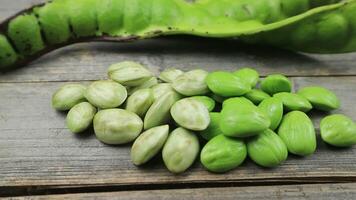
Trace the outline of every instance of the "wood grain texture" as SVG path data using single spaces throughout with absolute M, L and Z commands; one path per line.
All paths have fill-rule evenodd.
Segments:
M 273 186 L 247 187 L 236 187 L 214 188 L 184 189 L 156 190 L 130 191 L 99 193 L 83 193 L 77 194 L 55 195 L 10 198 L 13 200 L 45 200 L 49 199 L 56 200 L 62 200 L 66 199 L 77 200 L 84 199 L 88 200 L 101 199 L 119 199 L 123 200 L 140 199 L 146 200 L 151 199 L 168 200 L 194 199 L 199 200 L 203 199 L 206 200 L 232 200 L 239 199 L 250 200 L 261 199 L 278 200 L 282 199 L 301 200 L 333 200 L 337 199 L 350 200 L 356 198 L 356 186 L 355 182 L 350 184 L 325 184 L 303 185 Z
M 245 162 L 242 166 L 226 174 L 212 174 L 203 169 L 198 162 L 184 174 L 176 176 L 169 173 L 164 167 L 160 158 L 156 158 L 153 162 L 139 168 L 132 164 L 129 157 L 130 145 L 120 146 L 108 146 L 99 142 L 92 133 L 81 135 L 72 135 L 64 126 L 65 117 L 63 113 L 58 113 L 51 109 L 50 102 L 52 92 L 64 83 L 61 82 L 47 82 L 45 83 L 0 83 L 0 90 L 0 176 L 0 186 L 5 187 L 28 186 L 42 186 L 46 187 L 57 186 L 76 186 L 85 185 L 89 186 L 122 185 L 180 184 L 189 183 L 199 184 L 210 183 L 223 183 L 238 182 L 242 183 L 283 181 L 288 182 L 316 182 L 345 181 L 356 180 L 356 148 L 337 149 L 328 146 L 319 140 L 318 149 L 314 155 L 304 158 L 291 156 L 286 163 L 276 169 L 264 169 L 255 165 L 250 161 Z M 315 84 L 325 86 L 335 91 L 343 103 L 341 109 L 337 111 L 350 116 L 356 119 L 356 112 L 354 104 L 356 97 L 356 79 L 352 77 L 333 78 L 329 77 L 300 77 L 293 79 L 297 90 L 300 86 Z M 312 113 L 317 125 L 322 113 Z
M 274 73 L 282 73 L 291 76 L 305 76 L 356 75 L 356 68 L 354 64 L 356 57 L 355 53 L 350 54 L 330 55 L 306 55 L 264 47 L 248 46 L 242 44 L 235 41 L 218 40 L 189 37 L 168 37 L 164 38 L 147 40 L 130 43 L 91 43 L 77 44 L 60 49 L 45 56 L 31 64 L 19 69 L 5 73 L 0 74 L 0 82 L 22 82 L 45 81 L 65 81 L 92 80 L 104 78 L 108 67 L 112 64 L 127 60 L 131 60 L 143 63 L 156 72 L 160 69 L 168 67 L 176 67 L 185 70 L 196 68 L 202 68 L 209 71 L 218 70 L 235 70 L 242 67 L 248 66 L 256 68 L 263 75 Z

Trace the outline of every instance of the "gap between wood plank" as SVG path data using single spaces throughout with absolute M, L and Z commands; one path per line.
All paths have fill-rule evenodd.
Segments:
M 62 83 L 73 82 L 77 82 L 79 83 L 85 81 L 91 82 L 89 81 L 96 81 L 100 79 L 90 79 L 76 80 L 72 79 L 74 80 L 44 80 L 26 81 L 1 81 L 0 79 L 0 84 L 17 83 L 55 83 L 59 83 L 64 82 Z M 301 75 L 303 76 L 295 75 L 288 75 L 289 78 L 307 78 L 309 77 L 314 78 L 318 78 L 331 77 L 329 78 L 338 77 L 356 77 L 356 75 L 354 74 L 340 74 L 336 75 Z M 260 78 L 264 78 L 267 76 L 265 75 L 261 75 Z
M 270 186 L 298 185 L 303 184 L 326 184 L 349 183 L 356 183 L 356 177 L 305 177 L 298 179 L 270 179 L 248 180 L 248 179 L 240 181 L 216 181 L 194 182 L 167 184 L 149 184 L 119 185 L 59 185 L 37 186 L 13 186 L 0 187 L 0 197 L 30 196 L 35 195 L 45 195 L 87 193 L 109 192 L 128 191 L 156 190 L 179 189 L 206 188 L 229 187 L 247 187 Z

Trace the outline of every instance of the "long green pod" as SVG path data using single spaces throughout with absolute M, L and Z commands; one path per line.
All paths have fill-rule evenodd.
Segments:
M 238 39 L 248 42 L 259 43 L 265 43 L 279 47 L 299 51 L 321 53 L 338 53 L 356 51 L 356 18 L 354 14 L 356 10 L 356 0 L 333 1 L 303 0 L 298 1 L 292 0 L 199 0 L 192 2 L 181 0 L 55 0 L 33 7 L 19 13 L 0 24 L 0 69 L 23 65 L 55 49 L 74 43 L 89 41 L 124 41 L 142 39 L 165 35 L 186 34 L 207 37 Z M 317 21 L 317 26 L 311 26 Z M 337 37 L 339 40 L 330 40 Z

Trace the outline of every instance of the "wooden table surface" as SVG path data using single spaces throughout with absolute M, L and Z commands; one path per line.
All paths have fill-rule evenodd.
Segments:
M 60 86 L 69 82 L 86 82 L 106 78 L 106 69 L 112 63 L 128 60 L 141 62 L 157 73 L 165 67 L 175 67 L 186 70 L 196 68 L 234 70 L 244 66 L 250 66 L 259 70 L 262 75 L 278 72 L 291 76 L 296 89 L 306 85 L 320 85 L 332 89 L 341 99 L 343 107 L 334 113 L 344 113 L 356 120 L 356 54 L 324 55 L 305 55 L 269 48 L 248 46 L 237 43 L 220 40 L 211 40 L 189 37 L 172 37 L 131 43 L 90 43 L 74 45 L 54 52 L 25 67 L 0 75 L 0 196 L 11 196 L 15 199 L 86 199 L 90 198 L 117 199 L 247 199 L 263 198 L 278 199 L 356 199 L 356 147 L 343 149 L 338 149 L 325 145 L 318 135 L 318 148 L 314 155 L 304 158 L 290 156 L 282 166 L 272 169 L 265 169 L 257 166 L 248 160 L 240 167 L 228 173 L 222 174 L 207 173 L 197 161 L 185 174 L 173 175 L 168 172 L 159 158 L 142 167 L 136 167 L 131 163 L 129 155 L 129 145 L 121 146 L 108 146 L 99 142 L 92 133 L 73 135 L 65 127 L 65 116 L 50 108 L 51 94 Z M 19 10 L 40 1 L 36 0 L 0 0 L 0 21 Z M 312 113 L 317 130 L 322 113 Z

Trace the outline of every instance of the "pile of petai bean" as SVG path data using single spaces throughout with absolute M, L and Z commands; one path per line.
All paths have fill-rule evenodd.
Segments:
M 110 66 L 108 70 L 109 80 L 96 81 L 87 86 L 79 84 L 71 84 L 65 85 L 55 92 L 52 99 L 52 105 L 56 110 L 63 111 L 69 110 L 66 121 L 69 130 L 74 133 L 83 132 L 93 125 L 96 136 L 101 142 L 112 145 L 123 144 L 133 142 L 131 153 L 132 162 L 136 165 L 142 165 L 161 152 L 164 163 L 170 172 L 177 173 L 182 173 L 192 165 L 200 153 L 200 159 L 203 166 L 211 172 L 222 173 L 238 167 L 248 156 L 257 164 L 264 167 L 274 167 L 279 165 L 287 159 L 289 153 L 301 156 L 307 156 L 313 154 L 317 146 L 315 129 L 311 120 L 306 113 L 312 109 L 328 112 L 339 108 L 340 104 L 339 100 L 333 92 L 323 87 L 313 86 L 301 88 L 296 93 L 292 93 L 293 85 L 288 78 L 280 74 L 269 75 L 261 81 L 258 72 L 250 68 L 243 68 L 233 72 L 221 71 L 209 72 L 199 69 L 184 72 L 178 69 L 169 68 L 163 71 L 158 78 L 143 65 L 130 61 L 126 61 Z M 356 123 L 346 116 L 339 114 L 332 114 L 321 120 L 320 127 L 321 137 L 328 144 L 339 147 L 344 147 L 356 144 Z

